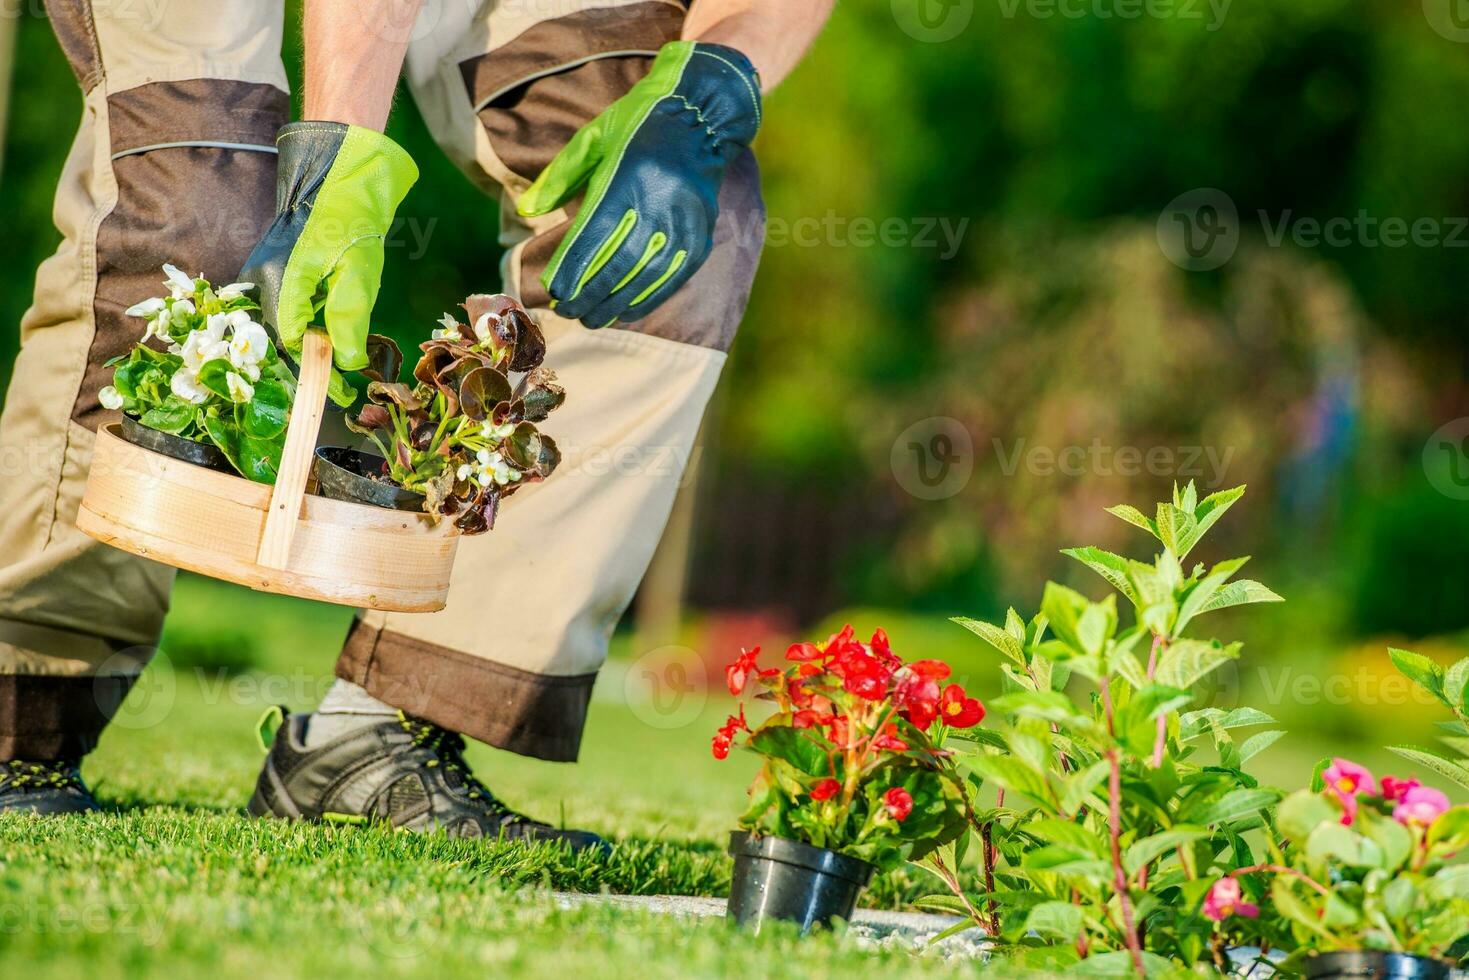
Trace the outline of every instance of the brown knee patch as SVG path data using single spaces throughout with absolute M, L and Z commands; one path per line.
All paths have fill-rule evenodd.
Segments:
M 219 284 L 232 281 L 274 215 L 276 154 L 248 147 L 274 147 L 275 132 L 288 120 L 288 95 L 268 84 L 215 79 L 151 83 L 110 95 L 107 100 L 118 197 L 116 205 L 98 228 L 96 251 L 95 331 L 84 378 L 72 414 L 77 422 L 93 430 L 110 416 L 97 402 L 97 392 L 112 380 L 106 361 L 125 352 L 142 335 L 143 321 L 124 315 L 127 308 L 162 291 L 162 263 L 170 262 Z
M 76 759 L 95 749 L 100 734 L 121 705 L 136 678 L 129 676 L 65 676 L 0 674 L 0 760 L 18 759 L 37 762 Z
M 466 88 L 498 158 L 515 174 L 532 181 L 578 130 L 644 77 L 661 45 L 680 38 L 687 5 L 669 0 L 649 0 L 618 7 L 594 8 L 538 24 L 504 46 L 461 64 Z M 720 213 L 712 255 L 684 289 L 643 320 L 613 327 L 728 351 L 746 306 L 764 240 L 765 214 L 755 157 L 747 153 L 730 167 L 720 194 Z M 569 226 L 569 221 L 531 238 L 520 247 L 518 276 L 522 302 L 531 307 L 547 308 L 551 299 L 540 278 Z M 566 209 L 574 216 L 575 202 Z

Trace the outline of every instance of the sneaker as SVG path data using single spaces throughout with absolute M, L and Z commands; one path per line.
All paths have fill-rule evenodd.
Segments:
M 588 831 L 556 829 L 511 810 L 474 777 L 463 757 L 463 736 L 399 712 L 398 718 L 367 726 L 310 750 L 303 737 L 311 716 L 272 708 L 262 720 L 261 742 L 267 746 L 266 730 L 272 719 L 280 725 L 267 747 L 267 757 L 248 808 L 251 815 L 348 823 L 385 822 L 396 828 L 420 832 L 442 831 L 451 836 L 562 843 L 575 851 L 608 848 L 604 840 Z
M 78 761 L 72 760 L 37 762 L 13 760 L 0 762 L 0 813 L 22 812 L 44 815 L 88 812 L 98 810 L 99 805 L 81 778 Z

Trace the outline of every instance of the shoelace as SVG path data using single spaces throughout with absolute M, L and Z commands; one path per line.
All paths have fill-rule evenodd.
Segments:
M 36 763 L 17 760 L 0 762 L 0 787 L 18 789 L 33 788 L 40 789 L 45 788 L 85 790 L 78 768 L 75 763 L 65 761 Z
M 469 799 L 477 801 L 499 819 L 502 824 L 532 824 L 536 822 L 505 805 L 474 775 L 463 756 L 465 744 L 462 736 L 433 724 L 399 712 L 399 722 L 417 745 L 430 751 L 435 757 L 426 764 L 431 768 L 441 766 L 456 778 L 448 781 L 451 785 L 463 790 Z

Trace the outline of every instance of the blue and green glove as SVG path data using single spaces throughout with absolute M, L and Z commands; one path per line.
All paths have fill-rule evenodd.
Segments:
M 681 41 L 665 44 L 646 77 L 577 133 L 518 200 L 518 212 L 525 217 L 544 215 L 564 205 L 586 184 L 586 198 L 541 278 L 559 314 L 594 328 L 643 318 L 681 288 L 705 262 L 712 247 L 719 192 L 728 164 L 752 142 L 762 118 L 759 75 L 744 54 L 721 45 Z
M 331 339 L 337 368 L 354 371 L 367 366 L 366 342 L 384 263 L 384 240 L 397 210 L 419 173 L 408 153 L 385 136 L 367 128 L 320 121 L 290 123 L 278 133 L 277 216 L 246 262 L 240 278 L 257 285 L 264 323 L 275 330 L 289 354 L 299 356 L 305 331 L 311 325 L 324 326 Z M 352 392 L 338 375 L 333 377 L 332 396 L 340 404 L 351 404 Z

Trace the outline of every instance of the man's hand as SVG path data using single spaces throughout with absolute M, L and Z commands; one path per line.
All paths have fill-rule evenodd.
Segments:
M 742 53 L 724 46 L 682 41 L 665 45 L 646 77 L 575 136 L 517 202 L 522 216 L 541 216 L 562 206 L 586 185 L 586 198 L 542 277 L 559 313 L 594 328 L 641 319 L 679 289 L 703 263 L 711 250 L 720 187 L 727 164 L 747 147 L 759 127 L 761 111 L 760 81 L 752 64 Z
M 275 329 L 289 352 L 299 354 L 305 330 L 312 324 L 324 326 L 332 338 L 336 365 L 345 371 L 366 367 L 366 339 L 384 264 L 383 242 L 400 204 L 419 174 L 407 152 L 382 134 L 406 48 L 406 38 L 423 0 L 362 4 L 355 0 L 307 0 L 305 7 L 305 114 L 308 120 L 284 126 L 278 137 L 277 217 L 247 261 L 240 278 L 258 286 L 264 322 Z M 339 377 L 334 379 L 334 399 L 349 400 L 349 391 Z

